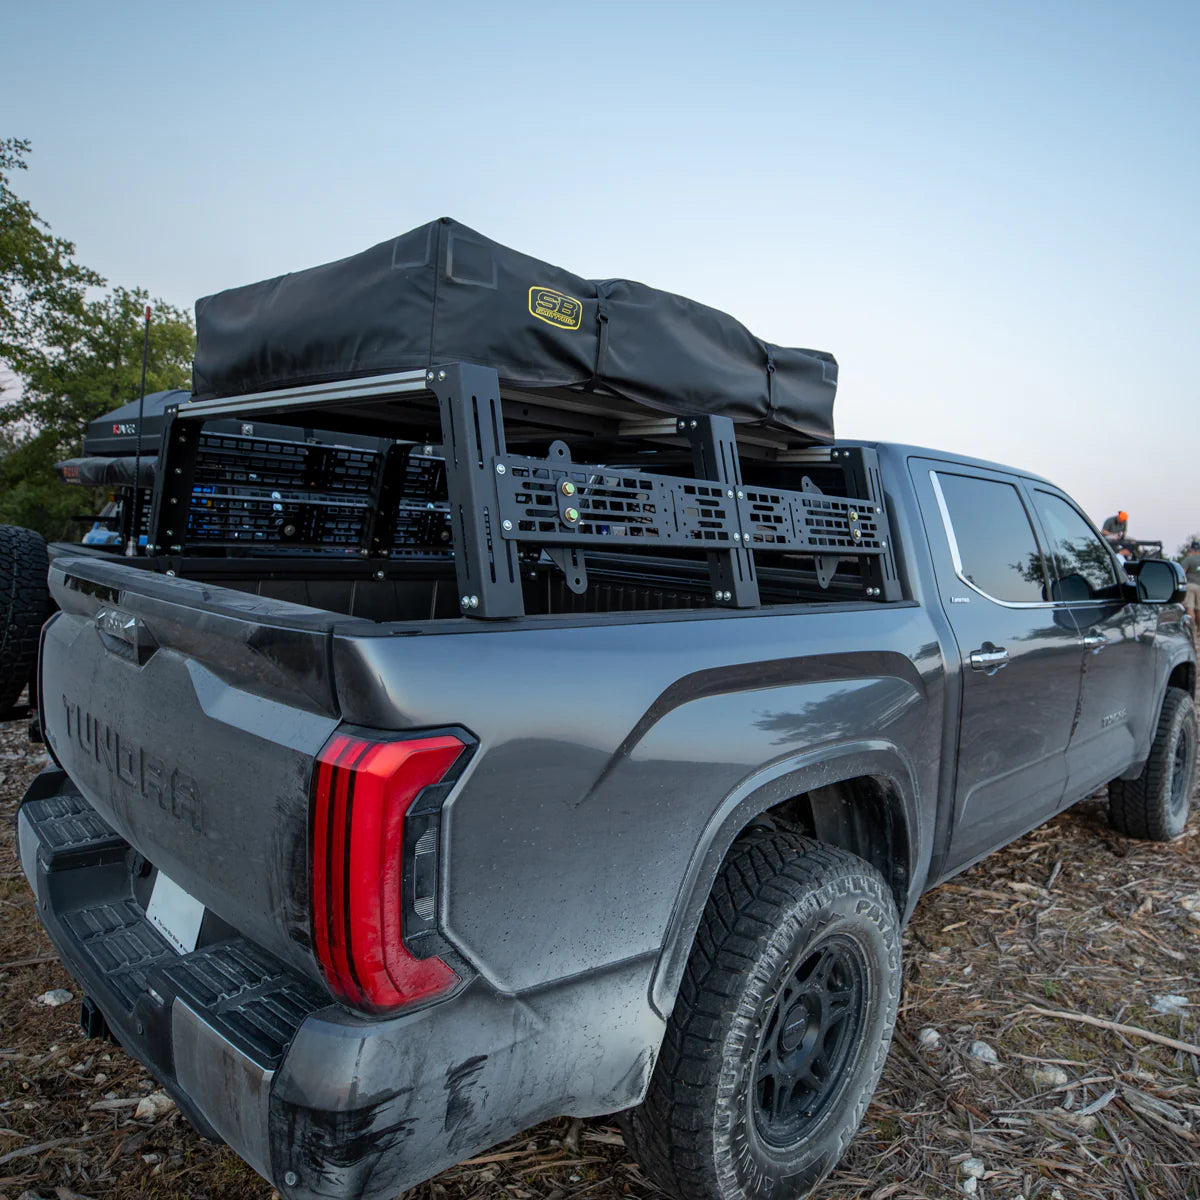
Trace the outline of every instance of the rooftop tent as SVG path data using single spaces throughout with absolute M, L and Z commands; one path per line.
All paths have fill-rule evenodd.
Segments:
M 503 387 L 560 395 L 586 390 L 665 415 L 728 415 L 736 424 L 771 431 L 785 443 L 799 445 L 832 441 L 837 365 L 831 354 L 764 343 L 727 313 L 627 279 L 589 280 L 506 247 L 444 217 L 349 258 L 205 297 L 196 303 L 197 344 L 192 392 L 198 400 L 416 369 L 460 360 L 494 367 Z

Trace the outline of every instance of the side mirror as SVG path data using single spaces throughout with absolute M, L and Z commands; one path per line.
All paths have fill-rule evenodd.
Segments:
M 1136 576 L 1138 601 L 1157 604 L 1181 603 L 1186 595 L 1186 576 L 1180 564 L 1166 559 L 1146 559 L 1126 565 L 1128 573 Z

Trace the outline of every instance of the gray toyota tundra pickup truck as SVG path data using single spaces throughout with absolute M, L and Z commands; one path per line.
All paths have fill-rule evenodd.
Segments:
M 41 634 L 41 724 L 53 760 L 18 809 L 19 852 L 47 931 L 89 998 L 84 1015 L 147 1065 L 203 1134 L 224 1139 L 286 1197 L 389 1197 L 549 1116 L 620 1113 L 631 1151 L 653 1181 L 686 1200 L 800 1196 L 833 1168 L 862 1117 L 887 1054 L 901 987 L 900 930 L 922 892 L 1107 784 L 1112 824 L 1130 836 L 1169 840 L 1185 827 L 1196 755 L 1195 653 L 1177 566 L 1157 559 L 1122 565 L 1073 500 L 1048 481 L 1012 468 L 913 447 L 787 436 L 777 379 L 770 421 L 733 420 L 690 400 L 668 418 L 624 394 L 511 387 L 495 369 L 443 359 L 432 367 L 243 389 L 225 383 L 170 416 L 159 457 L 147 553 L 122 560 L 77 546 L 51 547 L 50 586 L 57 609 Z M 372 430 L 387 446 L 279 483 L 261 446 L 257 488 L 221 491 L 221 445 L 203 439 L 205 424 L 234 416 L 327 430 Z M 213 532 L 284 510 L 302 527 L 320 506 L 338 551 L 259 554 Z M 528 290 L 530 318 L 571 332 L 592 298 L 580 282 Z

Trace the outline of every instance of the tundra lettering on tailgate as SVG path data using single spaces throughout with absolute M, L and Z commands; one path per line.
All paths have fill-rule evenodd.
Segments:
M 153 800 L 166 815 L 189 823 L 194 832 L 202 833 L 202 805 L 196 780 L 177 768 L 171 768 L 160 758 L 137 744 L 63 695 L 62 699 L 66 713 L 66 736 L 114 778 L 144 797 Z

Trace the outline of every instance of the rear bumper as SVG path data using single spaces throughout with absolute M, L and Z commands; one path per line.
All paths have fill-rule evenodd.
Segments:
M 17 834 L 22 867 L 36 896 L 38 914 L 68 969 L 100 1009 L 118 1041 L 157 1077 L 202 1135 L 226 1141 L 259 1172 L 270 1178 L 269 1100 L 272 1083 L 286 1051 L 303 1021 L 329 1004 L 328 998 L 244 938 L 224 937 L 186 955 L 178 954 L 147 919 L 135 883 L 142 870 L 134 850 L 108 827 L 59 770 L 46 770 L 33 782 L 18 811 Z
M 389 1197 L 550 1115 L 599 1115 L 636 1104 L 645 1091 L 663 1028 L 646 1000 L 653 959 L 638 960 L 524 997 L 501 996 L 477 980 L 447 1000 L 390 1019 L 368 1020 L 331 1003 L 326 994 L 241 936 L 222 937 L 180 956 L 146 918 L 138 876 L 146 870 L 134 849 L 104 823 L 61 770 L 48 769 L 33 782 L 17 814 L 21 864 L 36 895 L 38 914 L 68 969 L 100 1009 L 119 1042 L 151 1071 L 201 1133 L 224 1140 L 289 1200 L 323 1197 Z

